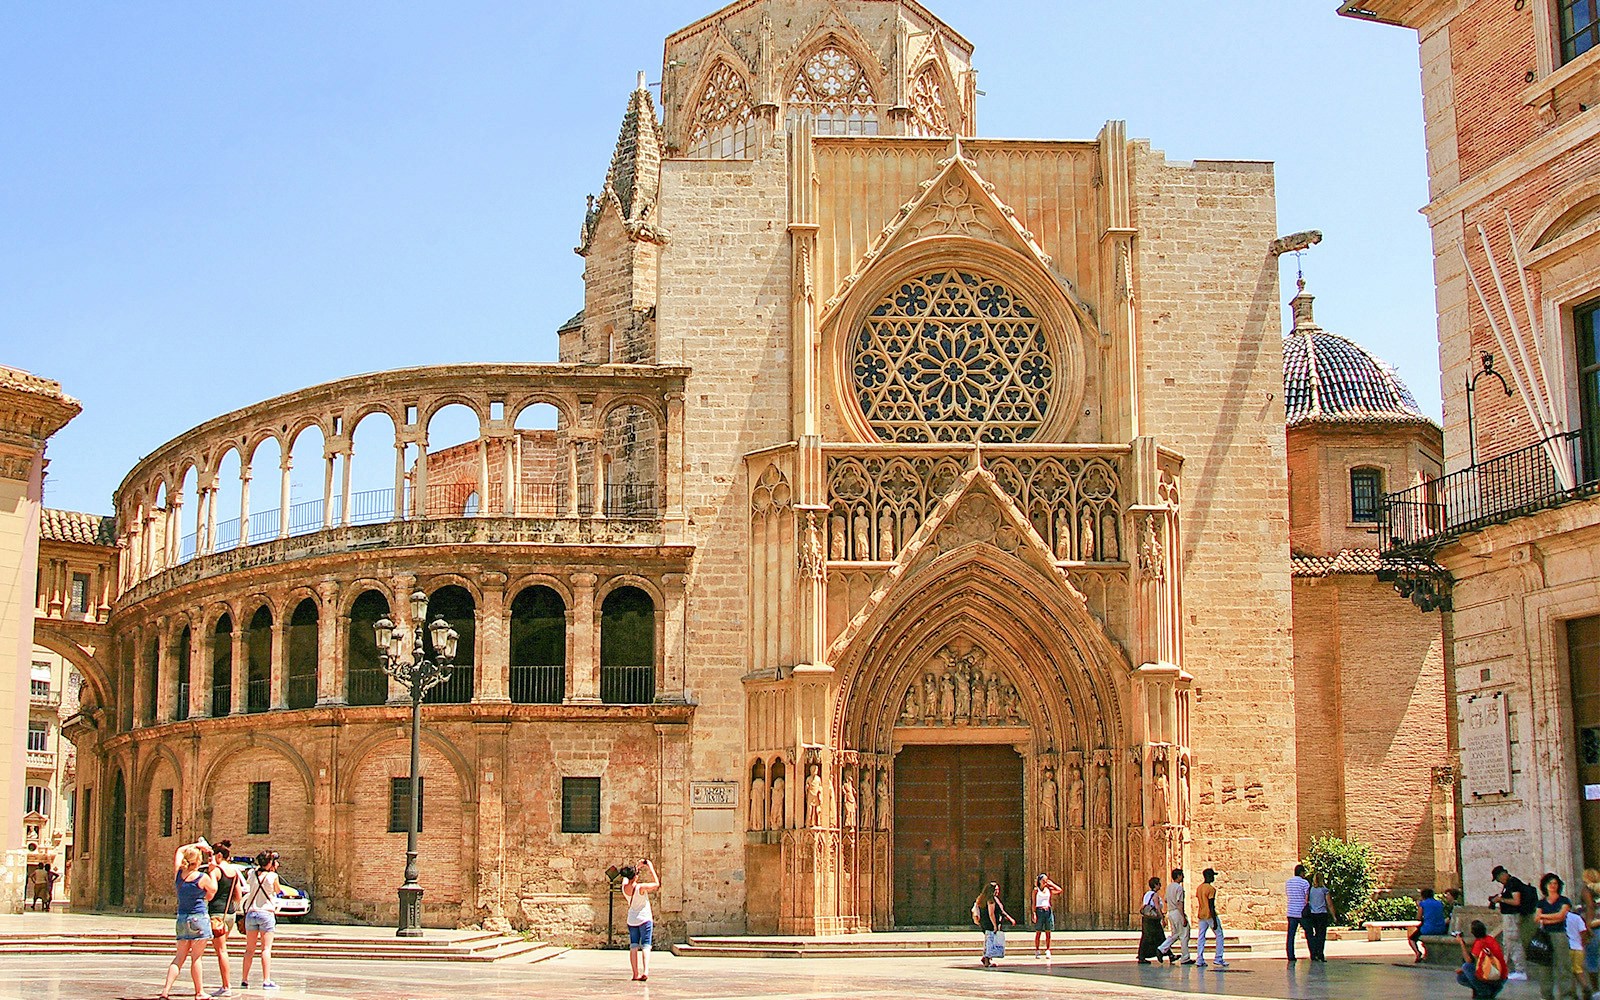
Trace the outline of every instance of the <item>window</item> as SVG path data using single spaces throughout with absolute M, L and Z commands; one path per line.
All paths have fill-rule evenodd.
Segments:
M 687 156 L 691 158 L 732 159 L 744 158 L 755 143 L 755 121 L 750 94 L 744 80 L 727 62 L 719 60 L 708 75 L 695 111 L 688 142 Z
M 213 631 L 211 713 L 213 717 L 227 716 L 231 710 L 233 664 L 232 645 L 232 619 L 225 613 L 218 621 Z
M 38 785 L 26 785 L 25 790 L 25 814 L 37 813 L 44 816 L 49 816 L 50 792 L 49 787 Z
M 564 603 L 560 595 L 548 587 L 534 586 L 522 590 L 512 602 L 509 693 L 512 703 L 561 703 L 565 695 L 566 616 Z
M 625 586 L 612 591 L 602 603 L 600 652 L 601 674 L 601 701 L 608 704 L 649 704 L 655 700 L 655 607 L 650 596 L 638 588 Z
M 48 723 L 43 721 L 30 721 L 28 726 L 27 747 L 29 752 L 46 752 L 48 748 Z
M 253 614 L 245 638 L 246 670 L 246 713 L 267 712 L 271 706 L 271 668 L 273 633 L 273 617 L 270 609 L 264 605 Z
M 74 573 L 71 580 L 71 610 L 77 613 L 87 613 L 89 609 L 89 575 Z
M 1364 523 L 1376 522 L 1380 519 L 1381 505 L 1383 494 L 1383 475 L 1381 470 L 1366 468 L 1350 470 L 1352 521 Z
M 315 602 L 308 597 L 297 605 L 291 616 L 286 638 L 288 666 L 286 701 L 290 709 L 312 708 L 317 702 L 318 673 L 318 633 L 319 613 Z
M 173 836 L 174 814 L 174 790 L 170 788 L 161 789 L 160 802 L 160 836 L 165 838 Z
M 831 41 L 808 57 L 791 83 L 788 98 L 789 112 L 787 119 L 792 122 L 801 117 L 812 117 L 816 135 L 876 135 L 878 131 L 877 105 L 871 86 L 860 66 L 844 49 Z
M 34 698 L 48 699 L 51 692 L 51 685 L 49 680 L 43 680 L 36 678 L 30 679 L 30 696 Z
M 270 834 L 270 814 L 271 782 L 252 782 L 249 786 L 249 796 L 247 806 L 247 834 Z
M 1600 44 L 1600 0 L 1558 0 L 1561 61 L 1564 65 Z
M 1592 482 L 1600 473 L 1600 299 L 1577 307 L 1574 311 L 1574 327 L 1579 385 L 1579 419 L 1581 452 L 1584 466 L 1583 481 Z
M 390 606 L 382 593 L 369 590 L 360 594 L 351 606 L 347 642 L 347 683 L 346 702 L 353 706 L 383 705 L 388 697 L 388 680 L 382 666 L 382 660 L 375 645 L 373 625 L 381 618 L 388 617 Z
M 471 594 L 461 586 L 449 585 L 440 588 L 429 597 L 427 617 L 429 622 L 441 615 L 458 633 L 457 651 L 451 667 L 449 680 L 430 690 L 424 699 L 426 703 L 467 703 L 472 700 L 474 673 L 473 669 L 475 605 Z M 424 629 L 424 644 L 428 657 L 434 656 L 431 631 Z
M 601 780 L 597 777 L 563 777 L 562 782 L 562 833 L 600 833 L 600 794 Z
M 403 833 L 408 831 L 410 808 L 410 799 L 411 781 L 409 777 L 392 777 L 391 782 L 391 791 L 388 829 L 390 833 Z M 418 777 L 417 829 L 419 833 L 423 831 L 423 814 L 425 802 L 425 778 Z
M 176 683 L 174 716 L 177 721 L 186 721 L 189 717 L 189 704 L 192 685 L 193 640 L 192 629 L 186 625 L 178 635 L 175 649 Z

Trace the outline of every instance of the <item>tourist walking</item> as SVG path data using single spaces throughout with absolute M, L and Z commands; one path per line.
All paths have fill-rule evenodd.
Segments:
M 1536 961 L 1530 956 L 1530 960 L 1539 970 L 1540 995 L 1543 1000 L 1565 1000 L 1574 993 L 1570 952 L 1567 930 L 1567 916 L 1571 911 L 1571 901 L 1563 895 L 1563 882 L 1555 873 L 1546 873 L 1540 880 L 1540 895 L 1534 916 L 1538 937 L 1548 944 L 1548 966 Z M 1524 943 L 1525 951 L 1530 944 Z
M 1147 884 L 1147 891 L 1143 896 L 1140 908 L 1141 922 L 1141 935 L 1138 947 L 1137 958 L 1140 964 L 1149 964 L 1150 960 L 1160 958 L 1159 948 L 1165 936 L 1164 919 L 1159 877 L 1151 877 Z
M 206 905 L 216 890 L 215 881 L 201 869 L 204 861 L 206 844 L 203 839 L 183 846 L 175 852 L 176 924 L 176 945 L 174 957 L 169 964 L 160 997 L 167 1000 L 185 962 L 189 961 L 196 1000 L 204 1000 L 201 963 L 211 931 Z
M 49 866 L 42 863 L 29 871 L 27 881 L 27 891 L 28 903 L 35 911 L 48 910 L 50 901 L 53 893 Z
M 1408 943 L 1414 954 L 1414 962 L 1419 963 L 1425 960 L 1428 951 L 1420 939 L 1424 936 L 1439 936 L 1447 933 L 1447 921 L 1443 903 L 1435 897 L 1434 889 L 1424 887 L 1420 892 L 1420 898 L 1417 904 L 1418 926 L 1408 934 Z
M 1503 947 L 1509 961 L 1508 980 L 1527 980 L 1527 960 L 1523 944 L 1534 928 L 1532 916 L 1536 908 L 1537 897 L 1532 887 L 1511 875 L 1503 866 L 1496 865 L 1491 876 L 1500 886 L 1500 892 L 1490 896 L 1489 905 L 1498 908 L 1502 916 L 1501 938 Z
M 1477 1000 L 1493 1000 L 1504 987 L 1508 972 L 1506 959 L 1500 944 L 1487 931 L 1485 924 L 1479 920 L 1473 920 L 1469 926 L 1473 939 L 1470 947 L 1459 930 L 1455 935 L 1461 948 L 1464 963 L 1457 973 L 1457 982 L 1470 989 Z
M 642 858 L 636 866 L 624 866 L 621 870 L 623 895 L 628 904 L 627 919 L 629 938 L 630 963 L 633 981 L 647 981 L 649 958 L 653 943 L 653 913 L 648 895 L 660 888 L 660 882 L 652 861 Z
M 1600 990 L 1600 869 L 1586 868 L 1583 873 L 1584 882 L 1580 894 L 1582 905 L 1582 916 L 1589 932 L 1584 949 L 1584 968 L 1589 990 Z
M 251 963 L 258 950 L 260 955 L 263 989 L 273 990 L 279 987 L 272 979 L 270 968 L 271 948 L 276 926 L 277 900 L 280 886 L 277 872 L 280 855 L 276 852 L 264 851 L 256 856 L 254 869 L 246 876 L 242 905 L 245 921 L 245 947 L 241 976 L 241 988 L 248 988 Z
M 1035 938 L 1034 943 L 1034 958 L 1040 957 L 1040 939 L 1043 938 L 1043 956 L 1047 961 L 1051 959 L 1052 934 L 1054 929 L 1053 898 L 1064 890 L 1046 874 L 1040 873 L 1036 878 L 1033 893 L 1033 910 Z
M 1215 934 L 1215 952 L 1213 965 L 1218 968 L 1226 968 L 1228 964 L 1224 960 L 1224 933 L 1216 905 L 1217 890 L 1215 884 L 1217 872 L 1209 867 L 1202 871 L 1202 884 L 1196 888 L 1196 915 L 1198 922 L 1197 967 L 1206 968 L 1206 939 L 1208 931 Z
M 984 933 L 984 947 L 982 963 L 985 967 L 992 967 L 995 959 L 1005 957 L 1005 941 L 1002 921 L 1015 926 L 1016 922 L 1006 911 L 1001 900 L 998 883 L 991 880 L 975 902 L 974 911 L 976 921 Z
M 1190 955 L 1189 928 L 1185 902 L 1184 872 L 1180 869 L 1173 869 L 1165 895 L 1169 933 L 1160 946 L 1159 953 L 1170 962 L 1177 961 L 1171 949 L 1175 943 L 1181 943 L 1181 964 L 1193 964 L 1194 960 Z
M 1287 921 L 1286 952 L 1287 961 L 1292 963 L 1298 960 L 1295 951 L 1295 936 L 1297 929 L 1303 928 L 1308 950 L 1313 950 L 1311 924 L 1303 922 L 1311 886 L 1305 877 L 1306 867 L 1302 864 L 1296 864 L 1292 875 L 1285 883 Z
M 218 962 L 221 986 L 210 995 L 216 997 L 231 997 L 231 977 L 227 950 L 230 937 L 236 927 L 236 915 L 240 912 L 242 869 L 231 861 L 231 841 L 222 840 L 213 845 L 213 860 L 206 870 L 215 883 L 215 891 L 208 903 L 209 920 L 212 933 L 212 947 Z
M 1321 874 L 1313 874 L 1308 891 L 1304 922 L 1307 929 L 1307 941 L 1312 961 L 1326 962 L 1325 948 L 1328 930 L 1335 916 L 1331 895 Z

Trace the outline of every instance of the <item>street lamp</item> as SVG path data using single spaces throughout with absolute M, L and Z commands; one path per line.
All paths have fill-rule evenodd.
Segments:
M 410 658 L 406 657 L 407 636 L 386 615 L 374 623 L 375 641 L 385 674 L 406 688 L 411 698 L 410 810 L 408 818 L 406 860 L 403 885 L 399 889 L 399 915 L 397 937 L 421 937 L 420 910 L 423 890 L 417 880 L 417 838 L 420 808 L 420 729 L 422 700 L 427 691 L 448 681 L 459 635 L 441 615 L 426 625 L 434 652 L 434 659 L 424 657 L 424 624 L 427 613 L 427 595 L 420 590 L 411 594 L 410 607 L 413 625 Z

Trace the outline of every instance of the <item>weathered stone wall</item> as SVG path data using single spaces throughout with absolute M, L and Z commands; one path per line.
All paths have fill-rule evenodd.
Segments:
M 1191 862 L 1230 873 L 1225 912 L 1240 926 L 1269 919 L 1277 912 L 1282 880 L 1294 862 L 1297 832 L 1286 468 L 1277 268 L 1267 246 L 1276 235 L 1273 169 L 1266 163 L 1173 162 L 1141 143 L 1130 154 L 1135 223 L 1135 294 L 1139 317 L 1140 431 L 1184 455 L 1181 523 L 1183 667 L 1195 678 L 1189 741 L 1194 750 Z

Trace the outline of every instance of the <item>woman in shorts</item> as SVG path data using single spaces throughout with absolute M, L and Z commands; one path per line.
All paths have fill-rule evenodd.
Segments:
M 1033 910 L 1035 937 L 1034 958 L 1040 957 L 1040 939 L 1043 938 L 1043 959 L 1051 960 L 1051 943 L 1054 926 L 1053 907 L 1053 898 L 1064 890 L 1046 875 L 1042 873 L 1037 875 L 1033 892 Z
M 231 862 L 231 842 L 222 840 L 213 845 L 213 862 L 205 871 L 214 879 L 216 890 L 208 905 L 212 935 L 212 949 L 217 957 L 221 982 L 220 989 L 211 993 L 213 997 L 231 997 L 231 978 L 227 951 L 230 936 L 234 929 L 241 893 L 242 869 Z
M 208 942 L 212 937 L 207 905 L 216 890 L 215 881 L 201 869 L 206 855 L 206 843 L 202 840 L 179 848 L 175 855 L 175 885 L 177 898 L 176 919 L 176 948 L 174 957 L 169 965 L 160 998 L 167 1000 L 185 962 L 189 961 L 196 1000 L 203 1000 L 205 994 L 203 989 L 201 963 Z
M 628 905 L 627 919 L 629 935 L 630 959 L 634 981 L 644 982 L 648 980 L 648 961 L 653 939 L 653 915 L 648 894 L 660 888 L 659 878 L 650 859 L 641 859 L 637 866 L 624 866 L 620 871 L 623 880 L 622 891 Z
M 260 950 L 263 989 L 274 990 L 279 987 L 271 978 L 270 969 L 271 947 L 276 925 L 275 917 L 279 887 L 277 871 L 279 856 L 277 852 L 262 852 L 256 856 L 256 869 L 249 875 L 244 893 L 243 906 L 245 918 L 245 949 L 241 978 L 241 988 L 248 988 L 249 971 L 254 955 Z

